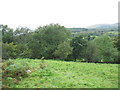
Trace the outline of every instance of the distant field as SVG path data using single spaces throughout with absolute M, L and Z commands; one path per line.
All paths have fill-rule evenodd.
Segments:
M 26 78 L 22 78 L 19 84 L 13 85 L 9 85 L 15 88 L 118 88 L 118 64 L 100 64 L 90 63 L 72 62 L 58 61 L 48 60 L 44 60 L 44 68 L 42 69 L 39 68 L 41 63 L 41 60 L 30 60 L 28 59 L 29 64 L 31 68 L 32 73 L 27 77 Z M 16 62 L 18 61 L 20 60 L 16 60 Z M 26 61 L 28 60 L 26 59 L 25 59 Z

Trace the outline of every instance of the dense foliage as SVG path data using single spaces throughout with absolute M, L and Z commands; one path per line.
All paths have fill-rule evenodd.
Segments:
M 15 60 L 10 59 L 3 62 L 2 69 L 2 80 L 3 78 L 2 82 L 3 86 L 2 84 L 3 88 L 15 87 L 13 86 L 17 84 L 22 80 L 22 79 L 28 77 L 30 73 L 32 73 L 35 69 L 35 67 L 32 67 L 30 64 L 31 60 L 29 59 L 19 59 L 19 58 Z M 36 69 L 44 69 L 46 67 L 43 61 L 42 61 L 40 62 L 39 63 L 39 67 Z
M 75 59 L 73 60 L 80 59 L 84 58 L 85 54 L 84 51 L 85 53 L 86 44 L 86 40 L 81 36 L 73 38 L 71 42 L 71 46 L 73 47 L 72 53 L 72 57 Z
M 0 28 L 2 31 L 2 40 L 3 38 L 2 47 L 3 59 L 16 58 L 31 58 L 35 59 L 35 58 L 39 59 L 43 58 L 48 59 L 56 59 L 69 60 L 73 60 L 75 61 L 80 60 L 90 62 L 113 62 L 117 63 L 120 61 L 118 61 L 120 57 L 118 57 L 118 52 L 120 52 L 119 47 L 119 37 L 113 36 L 115 35 L 110 36 L 110 34 L 108 35 L 109 32 L 103 31 L 100 30 L 101 34 L 99 35 L 96 34 L 96 30 L 92 30 L 95 32 L 87 32 L 90 30 L 82 28 L 81 27 L 81 32 L 75 35 L 73 35 L 77 32 L 72 32 L 63 26 L 61 26 L 58 24 L 52 24 L 41 27 L 38 27 L 38 28 L 34 30 L 30 30 L 29 28 L 24 27 L 18 28 L 15 30 L 14 30 L 10 28 L 6 25 L 1 25 Z M 97 34 L 99 32 L 98 30 Z

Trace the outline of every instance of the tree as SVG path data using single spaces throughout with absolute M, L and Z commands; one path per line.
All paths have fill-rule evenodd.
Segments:
M 85 56 L 85 61 L 90 62 L 100 62 L 101 58 L 100 52 L 97 46 L 93 41 L 89 41 L 87 44 L 87 46 Z
M 59 58 L 57 59 L 64 59 L 65 60 L 66 59 L 68 55 L 72 53 L 72 47 L 71 47 L 69 42 L 67 41 L 62 42 L 64 43 L 59 44 L 57 48 L 54 53 L 55 56 Z
M 18 55 L 17 57 L 20 58 L 31 58 L 31 51 L 28 47 L 27 43 L 23 44 L 24 43 L 18 44 L 17 43 L 17 48 L 16 46 Z
M 32 35 L 31 36 L 32 33 L 29 28 L 25 27 L 20 27 L 22 28 L 18 28 L 13 32 L 14 38 L 13 42 L 16 46 L 17 44 L 17 50 L 19 51 L 17 51 L 19 55 L 18 57 L 23 58 L 30 58 L 31 56 L 31 51 L 28 47 L 28 42 L 33 38 L 31 37 Z
M 3 43 L 2 46 L 2 58 L 5 59 L 13 58 L 17 58 L 18 53 L 17 52 L 17 47 L 16 49 L 17 45 L 13 45 L 13 43 Z
M 115 47 L 116 47 L 119 52 L 120 50 L 120 35 L 117 36 L 119 37 L 115 37 L 113 42 Z
M 120 52 L 120 35 L 118 35 L 118 36 L 114 38 L 113 43 L 114 43 L 114 47 L 117 48 L 118 52 L 116 53 L 117 57 L 116 55 L 117 59 L 116 57 L 116 62 L 120 63 L 120 54 L 119 56 Z
M 46 44 L 45 42 L 42 38 L 41 33 L 35 33 L 37 32 L 33 33 L 32 38 L 28 43 L 28 47 L 31 51 L 31 58 L 38 58 L 39 59 L 43 57 L 44 55 L 45 57 L 46 51 L 45 53 L 46 49 L 46 46 L 45 48 Z
M 14 41 L 12 41 L 16 44 L 20 44 L 23 43 L 21 44 L 28 43 L 31 38 L 31 32 L 29 28 L 25 27 L 20 27 L 22 28 L 17 28 L 13 33 L 14 37 Z
M 83 59 L 85 56 L 85 50 L 87 41 L 81 36 L 77 37 L 76 37 L 72 39 L 71 43 L 71 47 L 73 47 L 72 56 L 76 62 L 76 59 Z
M 32 37 L 34 37 L 30 40 L 29 47 L 31 49 L 32 53 L 32 57 L 37 58 L 45 57 L 46 59 L 50 59 L 54 58 L 54 54 L 53 54 L 57 48 L 59 44 L 60 44 L 67 40 L 71 37 L 71 33 L 64 27 L 57 24 L 49 24 L 51 25 L 47 25 L 42 27 L 37 28 L 37 31 L 36 29 L 35 34 L 34 32 Z
M 10 28 L 6 25 L 1 25 L 0 29 L 2 30 L 2 42 L 5 43 L 9 43 L 13 42 L 13 29 Z
M 115 58 L 113 57 L 117 56 L 114 54 L 117 54 L 117 48 L 114 48 L 114 45 L 110 37 L 105 35 L 102 35 L 98 37 L 93 40 L 94 42 L 97 46 L 100 52 L 100 55 L 102 55 L 102 58 L 103 62 L 114 62 Z

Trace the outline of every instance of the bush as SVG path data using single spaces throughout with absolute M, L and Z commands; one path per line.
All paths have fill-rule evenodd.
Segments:
M 115 57 L 116 57 L 118 52 L 117 49 L 118 48 L 115 48 L 111 38 L 109 36 L 103 35 L 101 36 L 100 36 L 94 39 L 93 41 L 97 46 L 99 50 L 99 56 L 101 56 L 101 60 L 103 60 L 103 62 L 114 62 L 115 61 Z
M 18 79 L 21 77 L 24 77 L 28 76 L 27 72 L 26 71 L 30 68 L 28 64 L 29 63 L 22 62 L 22 61 L 18 63 L 14 63 L 16 62 L 13 60 L 9 60 L 5 62 L 4 63 L 2 67 L 3 69 L 3 78 L 8 77 L 10 77 Z
M 87 41 L 84 39 L 82 35 L 79 36 L 72 39 L 70 45 L 73 49 L 72 52 L 72 56 L 74 59 L 75 62 L 77 59 L 83 59 L 85 56 L 85 50 L 87 45 Z
M 19 60 L 16 62 L 13 60 L 9 59 L 8 61 L 4 61 L 2 66 L 3 72 L 2 70 L 3 75 L 2 73 L 3 80 L 2 84 L 4 84 L 2 86 L 3 88 L 14 87 L 14 85 L 19 83 L 19 79 L 20 81 L 22 77 L 27 77 L 28 75 L 28 73 L 26 71 L 31 68 L 29 67 L 28 62 L 25 62 L 22 60 L 23 61 Z
M 99 52 L 99 50 L 97 46 L 93 41 L 89 41 L 87 44 L 87 46 L 85 56 L 85 61 L 90 62 L 100 62 L 101 58 L 101 56 Z
M 12 58 L 16 58 L 17 56 L 17 45 L 15 45 L 12 43 L 3 43 L 2 46 L 2 58 L 5 59 Z
M 69 43 L 70 42 L 64 42 L 60 44 L 59 44 L 57 48 L 57 50 L 55 50 L 54 55 L 60 59 L 64 59 L 63 60 L 67 58 L 68 55 L 72 53 L 72 48 Z
M 27 44 L 22 44 L 24 43 L 20 44 L 17 44 L 17 51 L 19 55 L 18 54 L 18 58 L 30 58 L 31 56 L 31 51 L 28 47 Z

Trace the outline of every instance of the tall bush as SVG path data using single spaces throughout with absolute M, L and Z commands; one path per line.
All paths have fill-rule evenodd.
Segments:
M 18 53 L 17 52 L 17 45 L 15 45 L 12 43 L 3 43 L 2 46 L 2 58 L 4 59 L 13 58 L 17 58 Z
M 113 43 L 110 37 L 106 35 L 101 35 L 103 36 L 100 36 L 94 39 L 93 42 L 96 44 L 98 48 L 100 53 L 98 54 L 100 55 L 102 60 L 104 61 L 102 62 L 114 62 L 115 61 L 115 57 L 118 51 L 117 52 L 117 48 L 115 48 Z
M 58 45 L 57 49 L 55 50 L 54 55 L 60 59 L 66 60 L 64 59 L 66 59 L 68 55 L 72 53 L 72 47 L 71 47 L 69 42 L 66 41 Z

